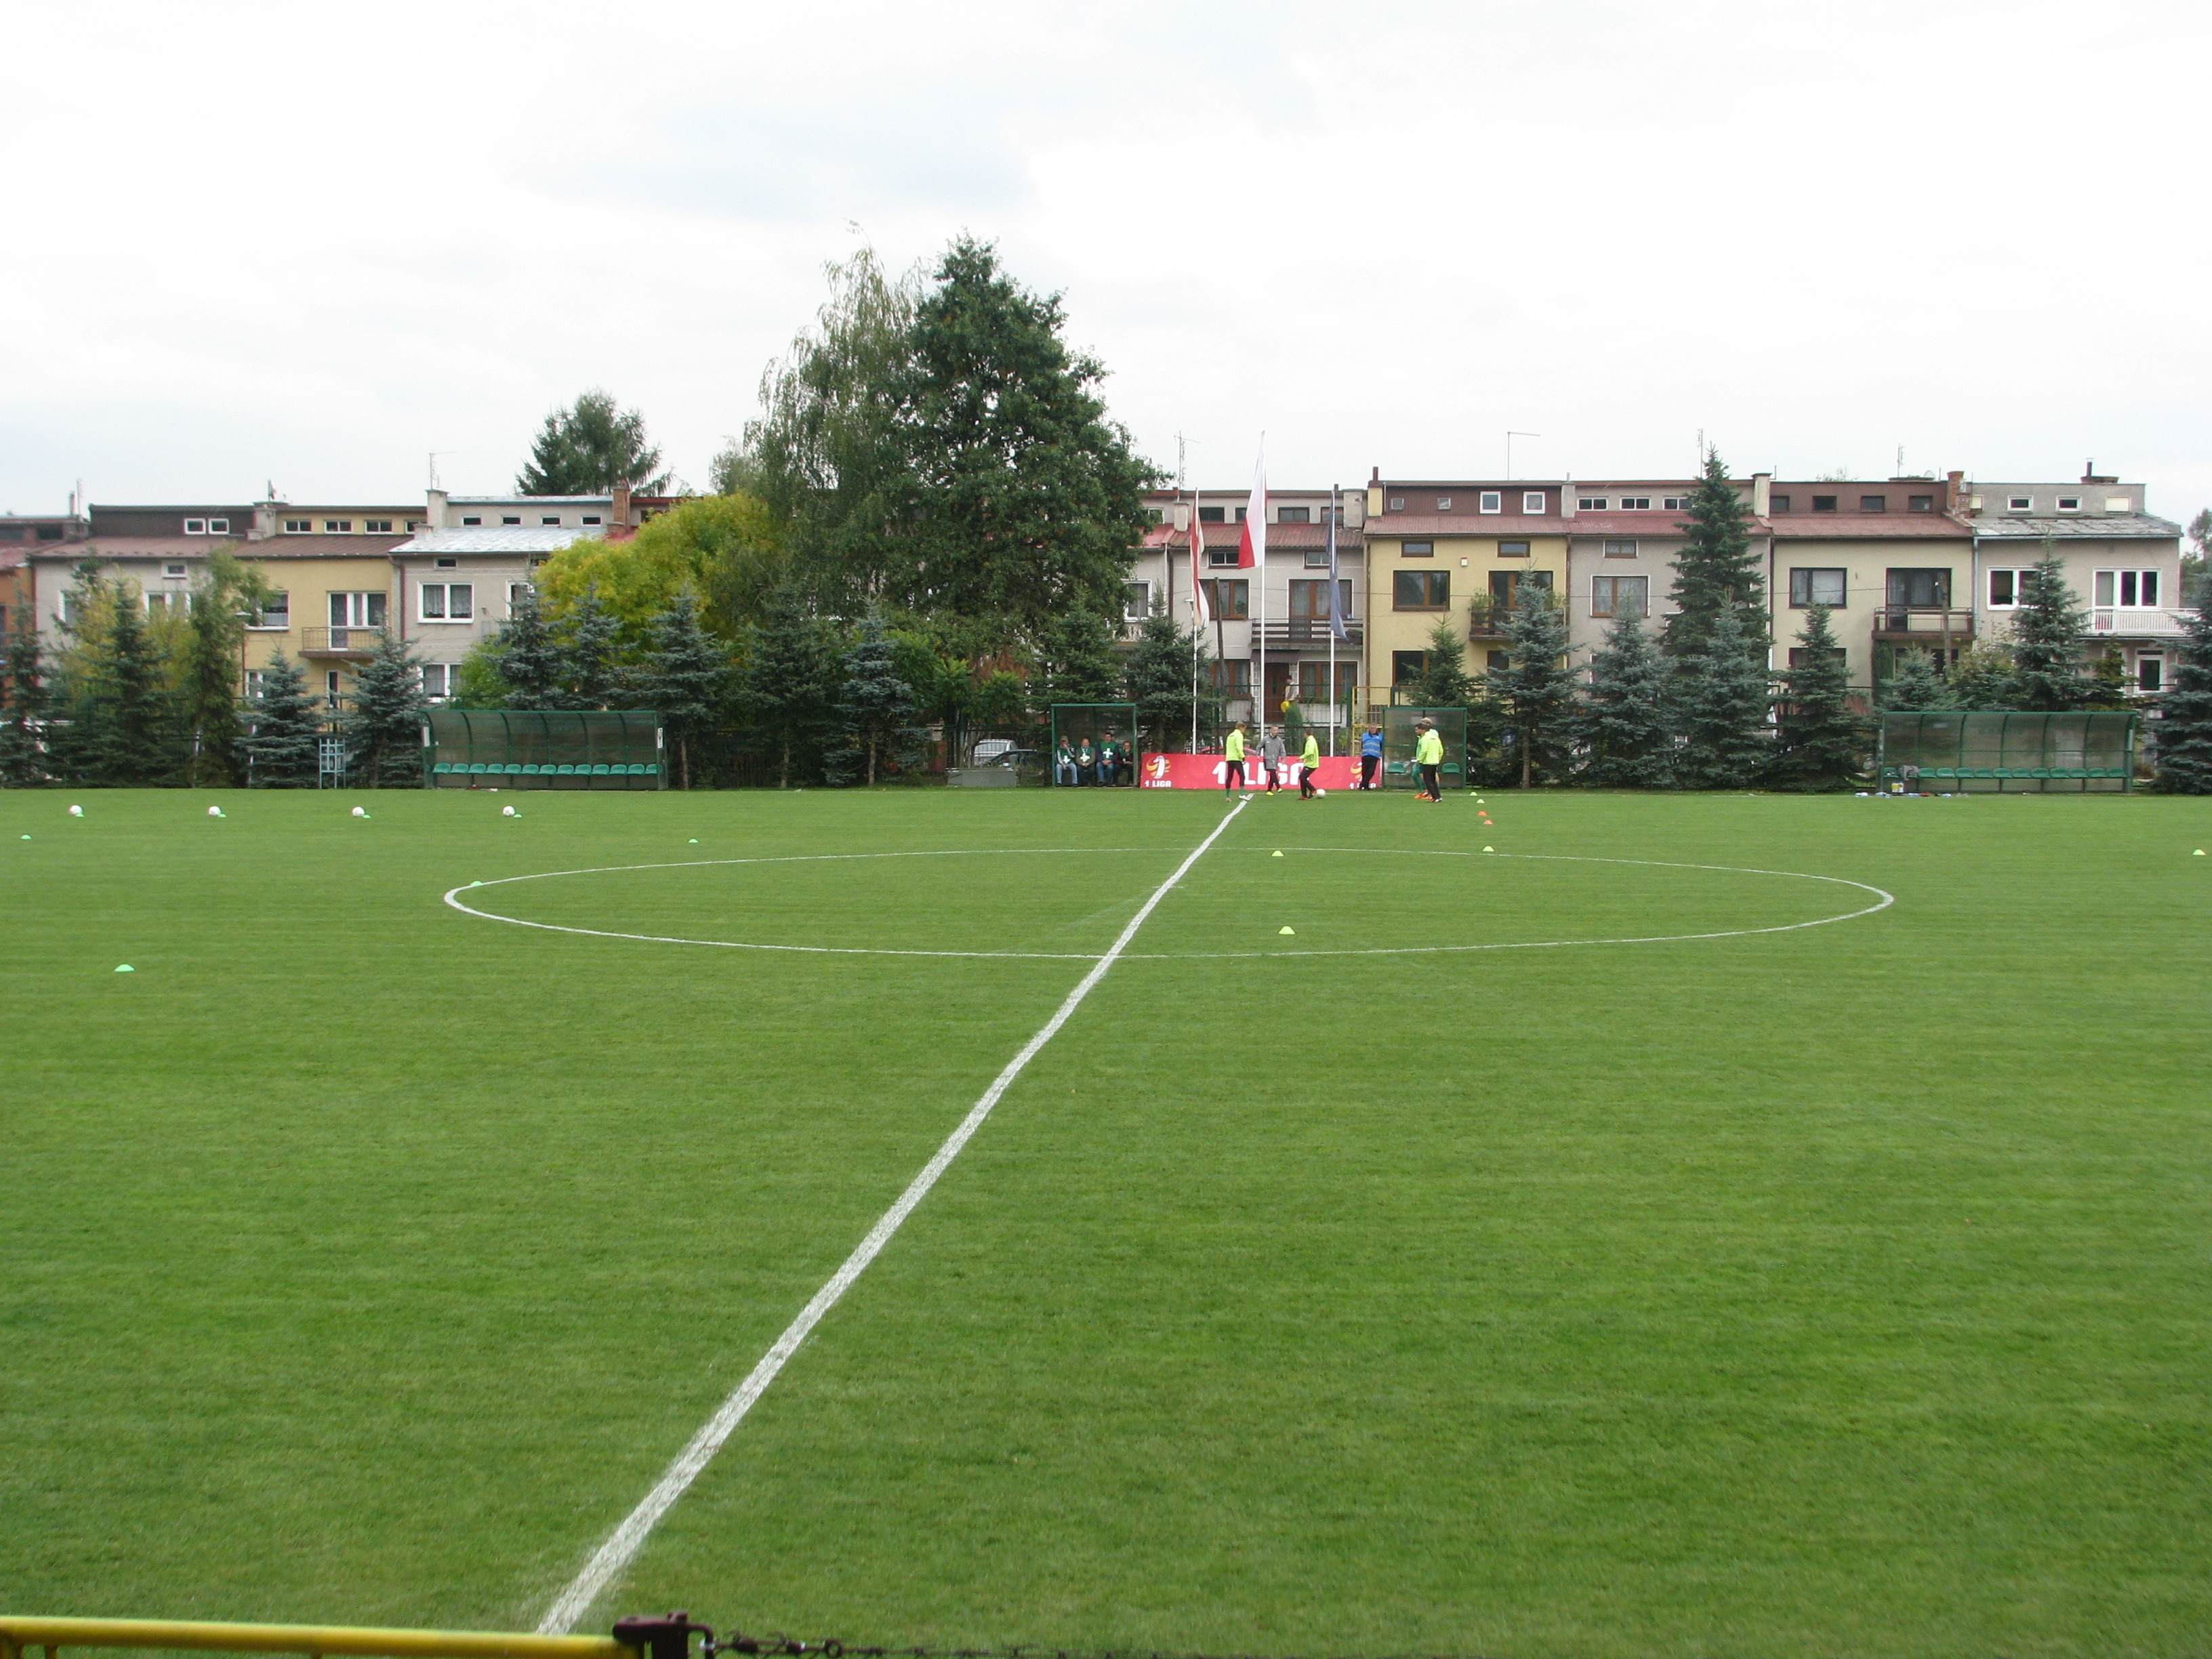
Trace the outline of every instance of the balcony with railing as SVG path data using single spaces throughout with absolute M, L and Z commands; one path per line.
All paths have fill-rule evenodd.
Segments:
M 1265 644 L 1271 649 L 1280 647 L 1327 647 L 1331 637 L 1330 622 L 1327 617 L 1293 617 L 1279 619 L 1270 617 L 1263 629 L 1254 626 L 1254 649 L 1256 650 L 1263 632 Z M 1342 647 L 1356 647 L 1362 641 L 1363 628 L 1358 618 L 1346 618 L 1346 640 L 1339 642 Z
M 1469 600 L 1469 638 L 1478 641 L 1495 640 L 1506 638 L 1513 607 L 1510 602 L 1492 596 L 1477 595 Z
M 1909 637 L 1921 645 L 1948 638 L 1970 640 L 1974 632 L 1974 614 L 1969 610 L 1930 605 L 1886 605 L 1873 612 L 1872 631 L 1875 639 L 1886 643 Z
M 373 654 L 384 631 L 382 628 L 349 627 L 313 627 L 303 629 L 301 655 L 305 658 L 331 658 L 366 659 Z

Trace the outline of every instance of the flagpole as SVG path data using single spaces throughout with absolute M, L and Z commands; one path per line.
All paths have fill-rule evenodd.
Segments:
M 1336 523 L 1341 491 L 1333 484 L 1328 510 L 1328 600 L 1330 615 L 1328 696 L 1330 711 L 1330 756 L 1334 757 L 1338 721 L 1335 693 L 1335 653 L 1339 586 L 1337 575 Z

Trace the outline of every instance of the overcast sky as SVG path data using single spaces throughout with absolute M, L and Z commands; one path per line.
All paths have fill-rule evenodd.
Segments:
M 369 500 L 418 498 L 430 454 L 456 491 L 507 489 L 544 413 L 595 384 L 641 408 L 680 477 L 703 485 L 712 454 L 754 410 L 761 370 L 822 301 L 822 266 L 866 240 L 903 268 L 965 230 L 994 240 L 1024 283 L 1065 292 L 1072 339 L 1103 359 L 1113 411 L 1164 466 L 1185 434 L 1198 483 L 1241 486 L 1263 428 L 1279 484 L 1498 474 L 1510 428 L 1520 476 L 1668 476 L 1692 466 L 1701 429 L 1736 470 L 1798 474 L 1962 469 L 1985 480 L 2074 477 L 2085 461 L 2151 483 L 2153 509 L 2181 520 L 2212 501 L 2203 82 L 2212 10 L 2201 4 L 1588 0 L 1342 4 L 756 3 L 258 5 L 6 2 L 9 97 L 0 147 L 0 510 L 58 511 L 79 477 L 93 501 Z

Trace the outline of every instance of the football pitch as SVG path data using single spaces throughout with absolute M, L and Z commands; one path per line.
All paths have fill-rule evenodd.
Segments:
M 714 1625 L 861 1643 L 1286 1655 L 2188 1655 L 2212 1628 L 2212 803 L 2143 798 L 1814 799 L 1563 794 L 1253 799 L 1183 792 L 809 792 L 707 794 L 15 793 L 0 795 L 9 1020 L 0 1133 L 0 1612 L 532 1629 L 1102 960 L 1120 952 L 595 1601 L 581 1628 L 677 1606 Z

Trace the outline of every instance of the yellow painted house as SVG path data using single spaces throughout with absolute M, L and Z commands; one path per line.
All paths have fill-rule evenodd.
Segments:
M 258 572 L 276 595 L 270 607 L 247 626 L 244 664 L 249 691 L 279 651 L 302 666 L 311 691 L 329 699 L 342 699 L 349 692 L 354 676 L 375 648 L 378 631 L 396 623 L 395 569 L 390 551 L 409 538 L 404 533 L 331 532 L 319 529 L 312 533 L 278 534 L 237 547 L 240 560 Z
M 1367 487 L 1365 678 L 1378 703 L 1426 665 L 1437 623 L 1448 623 L 1470 672 L 1484 672 L 1504 647 L 1504 624 L 1522 582 L 1535 582 L 1563 595 L 1567 589 L 1569 522 L 1563 515 L 1561 483 L 1532 481 L 1384 481 L 1376 477 Z

